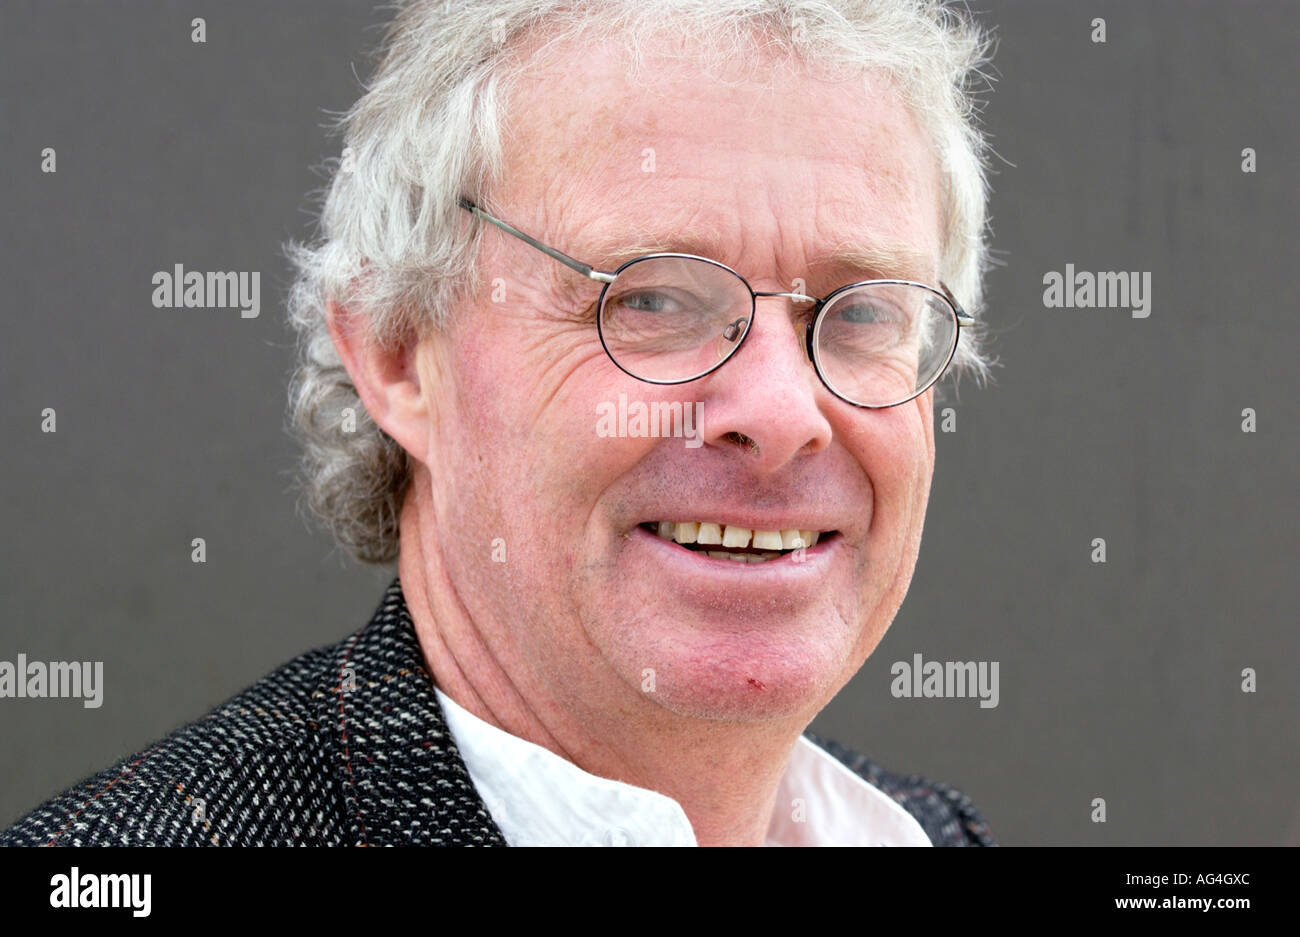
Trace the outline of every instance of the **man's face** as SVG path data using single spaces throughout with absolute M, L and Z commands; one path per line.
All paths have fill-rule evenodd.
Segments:
M 668 714 L 740 721 L 811 719 L 858 669 L 880 640 L 906 593 L 917 556 L 933 467 L 932 394 L 886 410 L 856 409 L 827 392 L 804 353 L 801 337 L 809 306 L 760 297 L 751 333 L 733 359 L 704 379 L 668 387 L 639 382 L 616 368 L 602 349 L 593 315 L 601 286 L 494 228 L 486 227 L 482 257 L 485 291 L 458 312 L 455 326 L 420 347 L 419 367 L 433 424 L 420 485 L 429 485 L 437 524 L 432 536 L 459 602 L 512 685 L 528 701 L 556 700 L 569 713 L 661 720 Z M 503 185 L 493 189 L 489 211 L 599 270 L 618 265 L 600 246 L 658 241 L 683 252 L 704 253 L 685 234 L 717 240 L 708 255 L 742 273 L 756 290 L 794 291 L 799 277 L 813 296 L 874 275 L 936 280 L 940 242 L 938 164 L 894 89 L 883 81 L 827 83 L 774 64 L 731 86 L 706 79 L 684 61 L 651 61 L 635 81 L 625 76 L 626 56 L 614 45 L 582 48 L 521 86 L 512 102 Z M 757 529 L 837 531 L 803 554 L 757 564 L 714 559 L 661 538 L 642 525 L 661 521 L 722 523 Z M 616 406 L 621 393 L 631 402 L 701 404 L 701 446 L 690 448 L 683 438 L 613 438 L 597 434 L 602 406 Z M 818 259 L 844 246 L 910 248 L 926 269 L 830 269 Z

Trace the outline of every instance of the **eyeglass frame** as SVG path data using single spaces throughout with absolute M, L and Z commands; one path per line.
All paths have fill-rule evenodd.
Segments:
M 815 304 L 806 327 L 804 337 L 805 353 L 823 385 L 838 399 L 860 409 L 888 409 L 909 402 L 927 391 L 943 377 L 955 356 L 962 328 L 973 325 L 976 320 L 967 314 L 944 283 L 940 280 L 938 289 L 920 282 L 902 279 L 880 279 L 860 281 L 840 287 L 821 298 L 800 293 L 754 290 L 745 277 L 725 264 L 703 256 L 681 253 L 652 253 L 628 259 L 612 272 L 600 271 L 536 239 L 488 213 L 469 199 L 461 197 L 458 201 L 459 206 L 587 277 L 603 284 L 597 304 L 597 330 L 603 349 L 610 360 L 620 370 L 639 381 L 659 385 L 676 385 L 698 380 L 716 371 L 736 355 L 751 331 L 759 297 L 787 297 L 796 302 L 811 302 Z M 608 348 L 601 326 L 606 292 L 621 272 L 633 264 L 656 258 L 667 258 L 699 260 L 724 269 L 740 280 L 751 294 L 751 314 L 745 330 L 730 353 L 702 373 L 679 380 L 658 380 L 641 377 L 625 368 Z M 861 404 L 844 396 L 834 387 L 823 372 L 814 344 L 814 338 L 822 313 L 836 296 L 868 285 L 907 285 L 920 287 L 943 298 L 953 312 L 958 327 L 944 363 L 927 383 L 902 400 L 882 405 Z

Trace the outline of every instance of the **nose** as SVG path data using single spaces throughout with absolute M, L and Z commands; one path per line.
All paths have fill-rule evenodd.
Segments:
M 775 472 L 797 456 L 821 451 L 829 445 L 833 431 L 821 407 L 830 399 L 807 355 L 802 325 L 791 316 L 792 308 L 807 308 L 803 294 L 756 292 L 754 317 L 740 347 L 725 364 L 702 381 L 704 396 L 702 435 L 707 444 L 740 448 L 756 472 Z

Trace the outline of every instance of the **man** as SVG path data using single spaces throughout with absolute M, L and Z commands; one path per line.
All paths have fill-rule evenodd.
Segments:
M 951 788 L 889 773 L 848 749 L 803 733 L 879 643 L 905 596 L 917 557 L 933 468 L 933 385 L 948 370 L 984 371 L 975 322 L 984 254 L 982 149 L 964 87 L 984 55 L 979 33 L 955 12 L 914 2 L 838 0 L 792 17 L 781 2 L 409 3 L 397 14 L 377 76 L 344 121 L 347 146 L 323 211 L 321 241 L 292 249 L 301 274 L 290 303 L 305 355 L 294 388 L 312 505 L 357 557 L 398 567 L 374 621 L 341 644 L 304 654 L 203 719 L 40 807 L 4 835 L 4 843 L 601 844 L 993 844 L 970 801 Z

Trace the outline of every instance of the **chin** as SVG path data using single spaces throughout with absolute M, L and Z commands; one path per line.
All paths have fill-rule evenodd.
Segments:
M 644 645 L 619 667 L 638 690 L 663 708 L 683 717 L 734 722 L 755 722 L 799 718 L 811 719 L 852 675 L 844 672 L 852 649 L 843 645 L 843 635 L 827 634 L 824 625 L 814 634 L 798 635 L 798 630 L 748 629 L 721 631 L 713 625 L 693 633 L 665 635 Z

